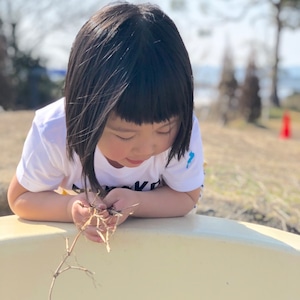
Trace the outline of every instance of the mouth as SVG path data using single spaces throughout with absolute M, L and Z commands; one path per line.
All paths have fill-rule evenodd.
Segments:
M 127 157 L 127 161 L 131 164 L 134 165 L 138 165 L 142 164 L 145 160 L 132 160 L 128 158 Z

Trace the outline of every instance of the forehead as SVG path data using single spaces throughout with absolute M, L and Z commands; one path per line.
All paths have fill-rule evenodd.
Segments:
M 111 112 L 108 118 L 106 125 L 106 127 L 117 130 L 126 131 L 132 129 L 134 130 L 139 129 L 143 129 L 141 128 L 146 127 L 159 128 L 165 126 L 169 126 L 174 123 L 178 123 L 178 117 L 172 117 L 168 120 L 156 123 L 147 123 L 137 124 L 133 122 L 126 121 L 126 120 L 118 116 L 115 112 Z

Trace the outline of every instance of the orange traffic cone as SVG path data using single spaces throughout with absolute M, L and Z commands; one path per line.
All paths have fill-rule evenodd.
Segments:
M 291 127 L 290 125 L 291 121 L 290 116 L 288 112 L 285 112 L 282 118 L 282 127 L 280 137 L 282 139 L 289 139 L 291 136 Z

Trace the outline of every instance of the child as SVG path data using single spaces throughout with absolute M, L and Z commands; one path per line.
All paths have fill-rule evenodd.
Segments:
M 91 17 L 78 33 L 71 51 L 65 85 L 65 97 L 37 111 L 32 126 L 25 142 L 22 157 L 8 191 L 8 201 L 14 213 L 27 220 L 72 222 L 81 227 L 91 214 L 89 207 L 93 206 L 102 212 L 110 224 L 120 225 L 131 214 L 135 217 L 172 217 L 183 216 L 194 208 L 198 200 L 204 180 L 202 145 L 198 122 L 193 113 L 193 76 L 187 51 L 175 25 L 158 7 L 148 4 L 137 5 L 126 3 L 107 5 Z M 93 241 L 102 242 L 93 224 L 85 229 L 85 235 Z M 79 195 L 62 195 L 55 192 L 59 186 L 67 190 L 79 190 Z M 122 216 L 118 220 L 109 214 L 109 208 L 122 212 Z

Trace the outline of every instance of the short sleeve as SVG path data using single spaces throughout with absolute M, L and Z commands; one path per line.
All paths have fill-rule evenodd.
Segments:
M 49 190 L 53 190 L 58 187 L 64 176 L 62 168 L 63 162 L 61 155 L 57 149 L 57 145 L 55 145 L 45 137 L 45 129 L 40 126 L 35 118 L 34 120 L 23 147 L 22 156 L 17 168 L 16 175 L 18 180 L 21 185 L 30 191 L 35 192 Z M 61 134 L 60 132 L 51 132 L 47 131 L 46 135 L 51 136 Z
M 163 174 L 163 179 L 169 187 L 177 191 L 184 192 L 191 191 L 200 187 L 203 187 L 204 183 L 204 164 L 201 134 L 198 121 L 196 117 L 194 117 L 191 137 L 189 149 L 185 154 L 179 161 L 176 157 L 172 159 Z

